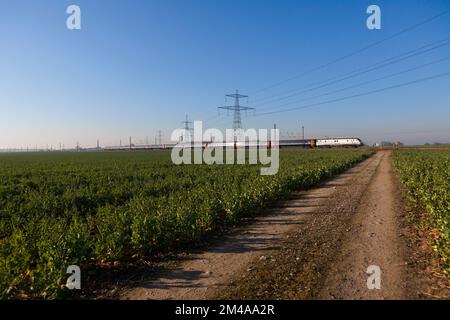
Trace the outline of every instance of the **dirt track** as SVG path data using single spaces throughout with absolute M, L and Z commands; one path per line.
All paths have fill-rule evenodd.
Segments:
M 400 240 L 399 223 L 399 213 L 401 205 L 396 194 L 390 151 L 381 151 L 346 172 L 309 191 L 295 193 L 290 200 L 274 204 L 267 212 L 247 225 L 236 229 L 211 245 L 202 252 L 189 255 L 182 261 L 154 273 L 151 278 L 134 284 L 121 292 L 121 299 L 209 299 L 213 298 L 254 299 L 399 299 L 408 297 L 405 281 L 405 244 Z M 381 267 L 381 289 L 368 290 L 366 269 L 370 264 Z
M 319 297 L 329 299 L 405 299 L 405 256 L 400 237 L 398 218 L 399 213 L 395 190 L 393 169 L 390 153 L 384 153 L 380 163 L 351 222 L 352 235 L 347 239 L 342 248 L 341 253 L 337 255 L 337 263 L 331 266 L 328 278 Z M 375 265 L 381 268 L 381 289 L 368 290 L 366 269 L 369 265 Z

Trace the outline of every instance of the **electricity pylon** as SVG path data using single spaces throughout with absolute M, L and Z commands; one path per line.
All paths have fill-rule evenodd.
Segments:
M 235 99 L 235 104 L 232 106 L 226 106 L 218 107 L 219 109 L 223 109 L 228 111 L 232 111 L 234 112 L 233 125 L 233 129 L 235 130 L 242 129 L 241 111 L 254 110 L 255 108 L 248 107 L 239 105 L 239 99 L 249 97 L 246 95 L 239 94 L 238 90 L 237 89 L 235 94 L 230 94 L 226 95 L 226 97 L 230 97 Z

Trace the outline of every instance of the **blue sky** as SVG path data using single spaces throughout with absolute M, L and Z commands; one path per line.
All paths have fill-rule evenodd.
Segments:
M 237 89 L 250 96 L 241 103 L 264 111 L 273 110 L 282 104 L 318 95 L 435 61 L 450 56 L 449 45 L 333 85 L 286 99 L 262 105 L 267 97 L 283 98 L 286 91 L 303 88 L 378 62 L 450 36 L 450 14 L 328 67 L 265 90 L 261 90 L 373 43 L 450 8 L 450 1 L 439 0 L 369 1 L 362 0 L 330 1 L 187 0 L 183 1 L 88 1 L 74 0 L 10 1 L 0 0 L 0 148 L 8 147 L 57 145 L 74 146 L 78 140 L 82 146 L 95 145 L 97 138 L 105 145 L 115 145 L 131 136 L 135 142 L 154 141 L 157 130 L 162 129 L 167 142 L 172 130 L 180 126 L 187 113 L 192 120 L 209 120 L 206 125 L 220 128 L 231 127 L 232 117 L 225 114 L 218 115 L 217 107 L 233 102 L 223 97 Z M 355 99 L 277 114 L 243 117 L 244 127 L 265 128 L 277 123 L 283 135 L 299 133 L 301 124 L 305 126 L 307 137 L 340 136 L 359 136 L 369 143 L 384 140 L 399 140 L 407 143 L 450 142 L 450 76 Z M 294 107 L 355 94 L 450 71 L 450 59 L 411 72 L 324 97 L 289 105 Z M 366 8 L 371 4 L 380 5 L 382 12 L 382 30 L 368 30 L 366 26 Z M 80 5 L 82 14 L 82 30 L 66 29 L 66 7 L 71 4 Z

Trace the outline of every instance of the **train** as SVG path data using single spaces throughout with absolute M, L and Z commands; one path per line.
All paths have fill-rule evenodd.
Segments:
M 363 146 L 361 139 L 356 137 L 344 137 L 340 138 L 307 139 L 301 139 L 281 140 L 277 143 L 280 148 L 296 147 L 307 148 L 326 148 L 349 147 L 358 147 Z M 181 144 L 175 146 L 173 145 L 169 147 L 190 148 L 214 148 L 212 147 L 221 148 L 246 148 L 265 147 L 270 148 L 274 146 L 274 143 L 270 141 L 266 142 L 246 141 L 247 142 L 239 141 L 234 143 L 232 142 L 215 142 L 211 141 L 207 142 L 203 141 L 203 142 L 186 143 L 185 145 Z
M 249 141 L 232 143 L 234 142 L 214 142 L 210 141 L 208 142 L 202 141 L 204 142 L 196 142 L 176 145 L 174 144 L 148 145 L 139 145 L 123 146 L 105 147 L 101 149 L 106 151 L 123 150 L 142 150 L 165 149 L 170 149 L 175 147 L 182 148 L 201 148 L 203 149 L 208 147 L 239 148 L 245 147 L 247 148 L 264 147 L 271 148 L 274 144 L 270 141 L 263 144 L 259 142 L 255 142 Z M 279 148 L 299 147 L 302 148 L 327 148 L 350 147 L 358 148 L 364 145 L 360 138 L 354 137 L 342 137 L 338 138 L 308 139 L 300 139 L 280 140 L 278 143 Z

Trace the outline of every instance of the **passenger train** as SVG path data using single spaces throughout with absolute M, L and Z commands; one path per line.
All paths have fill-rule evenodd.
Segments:
M 102 148 L 102 150 L 108 151 L 117 150 L 141 150 L 164 149 L 168 149 L 176 147 L 181 148 L 205 148 L 209 147 L 240 148 L 247 147 L 245 148 L 264 147 L 270 148 L 274 146 L 271 141 L 263 143 L 248 141 L 246 143 L 242 142 L 231 143 L 217 142 L 196 142 L 184 145 L 182 144 L 142 145 L 120 146 Z M 297 147 L 304 148 L 327 148 L 350 147 L 359 147 L 364 145 L 360 139 L 356 137 L 342 137 L 340 138 L 307 139 L 280 140 L 278 143 L 279 148 Z
M 354 137 L 344 137 L 342 138 L 335 138 L 313 139 L 280 140 L 278 143 L 279 148 L 295 147 L 310 148 L 325 148 L 348 147 L 359 147 L 363 145 L 362 141 L 358 138 Z M 203 143 L 197 142 L 185 145 L 181 144 L 172 147 L 187 148 L 210 148 L 215 147 L 230 148 L 234 147 L 239 148 L 247 147 L 245 148 L 265 147 L 270 148 L 274 145 L 272 141 L 264 142 L 265 143 L 248 141 L 242 142 L 201 142 Z

